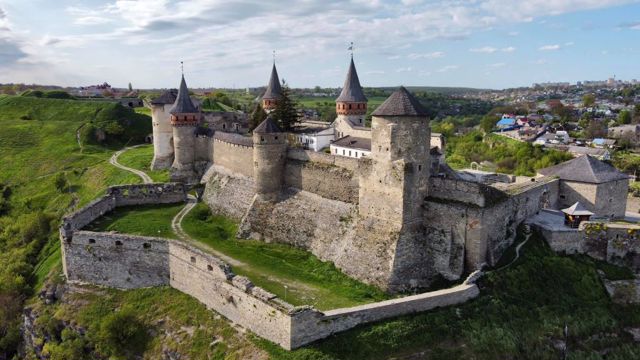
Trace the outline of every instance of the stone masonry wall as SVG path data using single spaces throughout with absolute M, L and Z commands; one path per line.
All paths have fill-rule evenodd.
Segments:
M 285 168 L 284 181 L 286 187 L 292 187 L 316 194 L 328 199 L 341 201 L 351 203 L 357 203 L 358 197 L 358 182 L 352 171 L 337 166 L 319 162 L 307 161 L 301 161 L 289 159 L 286 164 Z
M 93 284 L 125 289 L 169 285 L 192 296 L 234 322 L 287 349 L 296 348 L 325 337 L 361 324 L 463 302 L 478 295 L 478 288 L 468 280 L 462 285 L 449 289 L 345 309 L 337 309 L 323 313 L 308 307 L 295 308 L 272 294 L 252 284 L 247 278 L 233 274 L 228 265 L 216 257 L 189 244 L 167 239 L 119 234 L 74 230 L 61 231 L 64 272 L 69 281 Z M 86 208 L 67 217 L 67 224 L 79 224 L 109 208 L 121 205 L 157 203 L 164 203 L 165 199 L 155 192 L 150 194 L 146 188 L 137 186 L 133 192 L 124 191 L 126 187 L 120 187 L 103 198 L 109 201 L 96 201 Z M 335 216 L 337 209 L 346 214 L 355 210 L 355 206 L 325 199 L 329 208 L 304 208 L 297 216 L 307 212 L 310 220 L 332 208 Z M 348 232 L 351 219 L 347 216 L 338 218 L 333 226 L 325 220 L 327 227 L 319 230 L 328 232 L 337 227 Z M 294 210 L 298 205 L 312 203 L 308 197 L 317 195 L 307 194 L 290 204 Z M 180 198 L 171 196 L 171 192 L 162 191 L 167 197 L 175 200 Z M 292 193 L 290 198 L 296 198 L 300 193 Z M 340 254 L 343 249 L 332 249 L 336 253 Z M 350 263 L 350 258 L 345 257 L 343 263 Z M 321 243 L 308 245 L 323 247 Z
M 317 152 L 296 148 L 289 148 L 287 154 L 287 158 L 291 160 L 306 161 L 330 165 L 334 165 L 355 172 L 358 167 L 358 159 L 340 156 L 335 156 L 321 152 Z
M 140 184 L 113 186 L 107 189 L 107 196 L 114 196 L 117 207 L 124 206 L 154 204 L 163 204 L 176 203 L 186 201 L 186 187 L 181 183 L 155 183 L 151 184 Z
M 237 221 L 241 220 L 251 205 L 255 192 L 255 183 L 253 178 L 237 174 L 217 165 L 213 165 L 205 175 L 203 180 L 207 185 L 203 197 L 204 202 L 206 203 L 214 214 L 222 214 L 231 218 Z
M 107 195 L 91 202 L 82 208 L 62 218 L 62 225 L 60 228 L 60 236 L 64 239 L 70 238 L 75 230 L 79 230 L 104 214 L 116 208 L 116 198 L 112 195 Z
M 217 165 L 222 166 L 233 172 L 246 176 L 251 177 L 253 176 L 253 149 L 254 148 L 242 145 L 234 144 L 213 138 L 213 163 Z

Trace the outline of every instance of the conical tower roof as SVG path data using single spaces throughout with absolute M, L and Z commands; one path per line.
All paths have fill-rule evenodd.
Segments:
M 385 100 L 372 114 L 374 116 L 416 116 L 423 117 L 428 116 L 428 110 L 404 87 L 402 86 Z
M 278 133 L 282 132 L 278 125 L 276 123 L 271 117 L 272 116 L 269 116 L 252 131 L 255 133 L 260 133 L 264 134 L 269 133 Z
M 341 92 L 339 96 L 336 100 L 338 102 L 366 102 L 368 101 L 366 97 L 363 92 L 354 63 L 353 58 L 351 58 L 349 69 Z
M 173 106 L 169 111 L 172 115 L 178 114 L 193 113 L 198 113 L 197 109 L 194 105 L 189 95 L 189 91 L 184 78 L 183 74 L 177 96 Z
M 262 98 L 270 100 L 277 100 L 282 94 L 282 90 L 279 79 L 275 63 L 274 62 L 272 69 L 271 76 L 266 90 Z

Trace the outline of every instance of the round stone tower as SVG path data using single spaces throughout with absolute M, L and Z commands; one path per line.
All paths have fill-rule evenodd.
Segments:
M 368 101 L 361 87 L 352 56 L 346 79 L 340 95 L 336 100 L 336 111 L 338 120 L 345 120 L 350 122 L 352 126 L 364 126 L 364 122 L 367 111 L 367 105 Z
M 283 185 L 283 177 L 287 147 L 285 139 L 285 135 L 271 117 L 267 117 L 264 121 L 253 130 L 253 144 L 254 178 L 256 186 L 256 192 L 258 196 L 265 200 L 275 201 L 277 200 Z
M 268 113 L 274 110 L 278 100 L 282 94 L 282 90 L 277 71 L 276 66 L 274 61 L 270 78 L 267 88 L 262 98 L 262 105 L 264 110 Z
M 151 110 L 153 138 L 154 156 L 151 165 L 151 170 L 158 170 L 170 168 L 174 159 L 173 130 L 171 123 L 169 111 L 176 99 L 178 91 L 177 89 L 166 90 L 160 97 L 144 104 Z
M 174 151 L 175 155 L 173 164 L 171 168 L 171 177 L 172 181 L 190 182 L 195 180 L 194 161 L 195 163 L 195 131 L 200 122 L 201 115 L 198 109 L 194 105 L 190 98 L 189 92 L 183 75 L 182 77 L 180 87 L 173 107 L 168 111 L 171 115 L 171 124 L 173 129 Z

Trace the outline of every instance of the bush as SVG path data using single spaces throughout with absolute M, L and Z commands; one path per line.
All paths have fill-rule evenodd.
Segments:
M 67 184 L 67 181 L 64 173 L 61 172 L 57 174 L 54 181 L 55 187 L 58 191 L 62 193 L 64 190 Z
M 64 91 L 60 90 L 51 90 L 53 91 L 48 91 L 44 93 L 42 97 L 46 98 L 55 99 L 76 99 L 68 93 Z
M 106 316 L 101 322 L 95 340 L 96 348 L 107 355 L 119 358 L 130 358 L 129 354 L 139 354 L 144 350 L 149 339 L 145 325 L 139 321 L 131 309 L 124 309 Z

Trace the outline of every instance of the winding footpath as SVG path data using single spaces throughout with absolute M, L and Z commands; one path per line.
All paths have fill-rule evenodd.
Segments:
M 193 244 L 201 247 L 203 244 L 192 238 L 186 233 L 182 227 L 182 222 L 186 215 L 197 205 L 197 199 L 193 195 L 187 194 L 187 201 L 185 205 L 172 220 L 171 225 L 173 232 L 177 235 L 179 239 Z M 123 170 L 131 172 L 140 177 L 145 184 L 153 183 L 153 181 L 149 175 L 143 171 L 131 168 L 123 165 L 118 162 L 118 157 L 126 151 L 144 145 L 137 145 L 135 146 L 127 147 L 114 153 L 109 161 L 111 164 Z M 207 246 L 207 250 L 232 266 L 246 265 L 244 263 L 228 256 Z
M 118 162 L 118 157 L 127 150 L 141 146 L 143 145 L 137 145 L 135 146 L 127 147 L 114 153 L 108 162 L 113 165 L 123 170 L 131 172 L 140 177 L 145 184 L 153 183 L 153 180 L 143 171 L 131 168 L 123 165 Z

